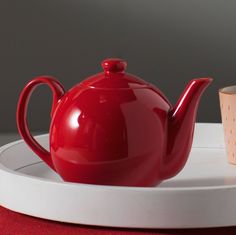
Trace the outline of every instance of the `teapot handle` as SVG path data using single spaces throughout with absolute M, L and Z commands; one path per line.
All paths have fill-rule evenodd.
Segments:
M 55 78 L 51 77 L 43 76 L 39 76 L 41 77 L 37 77 L 28 83 L 23 90 L 20 95 L 17 108 L 17 124 L 19 132 L 24 140 L 33 151 L 49 166 L 54 170 L 55 170 L 52 160 L 50 152 L 48 151 L 40 145 L 30 133 L 27 121 L 27 112 L 29 100 L 31 95 L 35 88 L 39 85 L 44 84 L 48 85 L 51 89 L 53 93 L 53 102 L 51 114 L 51 118 L 54 112 L 56 107 L 58 103 L 65 93 L 65 91 L 63 87 Z

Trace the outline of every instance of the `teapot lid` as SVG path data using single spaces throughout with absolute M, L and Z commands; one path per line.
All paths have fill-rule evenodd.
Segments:
M 125 71 L 127 65 L 126 61 L 123 60 L 118 58 L 108 58 L 101 62 L 104 72 L 91 76 L 82 82 L 81 85 L 88 86 L 92 88 L 101 88 L 110 89 L 129 88 L 133 89 L 134 88 L 139 88 L 150 87 L 150 85 L 149 84 L 138 77 L 127 73 Z

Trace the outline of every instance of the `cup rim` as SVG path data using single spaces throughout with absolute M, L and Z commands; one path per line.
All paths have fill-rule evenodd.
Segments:
M 223 87 L 219 89 L 219 93 L 227 95 L 236 95 L 236 85 L 233 85 L 229 86 Z M 234 91 L 229 91 L 231 89 Z

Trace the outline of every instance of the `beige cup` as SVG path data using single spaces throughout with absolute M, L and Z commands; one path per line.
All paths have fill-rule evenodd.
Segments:
M 232 164 L 236 164 L 236 84 L 235 86 L 231 86 L 223 88 L 219 90 L 220 105 L 221 111 L 221 116 L 224 129 L 224 137 L 227 154 L 227 156 L 228 162 Z

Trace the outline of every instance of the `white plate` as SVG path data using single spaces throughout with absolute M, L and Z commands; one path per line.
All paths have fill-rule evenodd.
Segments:
M 222 124 L 197 124 L 195 133 L 194 144 L 187 164 L 180 174 L 170 180 L 164 182 L 157 187 L 151 188 L 124 187 L 101 186 L 70 183 L 65 183 L 38 158 L 22 141 L 14 142 L 0 148 L 0 204 L 9 209 L 29 215 L 52 220 L 81 224 L 105 226 L 141 228 L 187 228 L 227 226 L 236 225 L 236 166 L 227 163 L 224 149 Z M 48 135 L 36 137 L 42 144 L 47 145 Z

